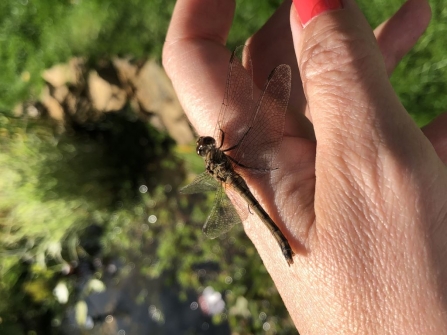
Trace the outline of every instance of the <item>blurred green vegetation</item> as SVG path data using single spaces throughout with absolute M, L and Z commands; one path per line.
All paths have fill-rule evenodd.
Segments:
M 443 0 L 429 1 L 432 11 L 432 18 L 428 28 L 416 45 L 404 58 L 393 73 L 391 80 L 392 84 L 406 109 L 420 126 L 427 124 L 439 114 L 446 111 L 447 101 L 447 60 L 444 40 L 447 29 L 447 1 Z M 380 1 L 358 1 L 359 5 L 373 27 L 377 26 L 386 18 L 391 16 L 404 1 Z
M 213 201 L 212 196 L 198 194 L 191 197 L 179 196 L 178 189 L 187 176 L 183 163 L 172 152 L 173 141 L 139 120 L 129 119 L 129 109 L 115 115 L 109 114 L 94 125 L 76 125 L 76 131 L 59 134 L 43 120 L 28 120 L 2 117 L 4 131 L 0 140 L 0 169 L 2 173 L 0 195 L 0 273 L 0 315 L 3 322 L 0 326 L 2 333 L 14 325 L 19 327 L 10 334 L 21 334 L 30 329 L 59 334 L 57 327 L 48 328 L 48 324 L 62 323 L 66 309 L 83 301 L 86 295 L 74 290 L 79 277 L 65 273 L 67 268 L 74 270 L 82 260 L 117 259 L 123 264 L 119 277 L 127 277 L 136 267 L 140 275 L 148 281 L 163 278 L 164 285 L 179 287 L 179 299 L 186 299 L 188 292 L 212 285 L 215 290 L 224 292 L 228 308 L 227 313 L 216 315 L 215 322 L 229 321 L 233 331 L 257 333 L 261 331 L 265 322 L 269 322 L 272 332 L 279 330 L 283 333 L 295 333 L 294 327 L 255 249 L 240 227 L 234 228 L 230 235 L 216 240 L 209 240 L 203 235 L 201 228 Z M 60 282 L 71 288 L 69 305 L 59 304 L 52 291 Z M 93 278 L 102 280 L 105 269 L 97 269 Z M 247 304 L 237 307 L 243 297 Z M 40 325 L 48 318 L 47 329 Z M 256 318 L 261 313 L 265 313 L 265 319 Z M 119 165 L 113 158 L 121 157 Z M 143 137 L 146 141 L 134 141 Z M 146 143 L 139 146 L 134 143 Z
M 40 75 L 42 70 L 56 63 L 65 61 L 72 56 L 84 56 L 93 62 L 99 58 L 117 55 L 137 57 L 160 56 L 166 30 L 175 1 L 147 0 L 135 0 L 124 2 L 118 0 L 100 1 L 67 0 L 63 1 L 31 1 L 27 0 L 15 1 L 8 0 L 0 3 L 0 111 L 8 113 L 17 102 L 39 97 L 43 81 Z M 443 111 L 447 103 L 445 80 L 447 73 L 444 45 L 444 35 L 447 28 L 446 0 L 431 0 L 433 18 L 427 31 L 417 45 L 404 59 L 396 70 L 392 78 L 392 83 L 407 109 L 421 126 Z M 229 41 L 230 48 L 243 43 L 246 38 L 260 27 L 281 1 L 277 0 L 260 1 L 248 0 L 239 0 L 237 4 L 237 9 Z M 377 25 L 392 14 L 404 2 L 400 0 L 377 0 L 369 1 L 363 0 L 358 2 L 373 27 Z
M 131 56 L 137 58 L 151 56 L 160 57 L 165 35 L 175 0 L 135 0 L 123 2 L 118 0 L 100 1 L 65 0 L 61 1 L 3 1 L 0 6 L 0 111 L 9 112 L 17 101 L 38 97 L 43 83 L 41 71 L 59 62 L 63 62 L 73 56 L 84 56 L 93 62 L 99 58 L 115 56 Z M 280 1 L 274 0 L 258 2 L 245 0 L 239 2 L 230 44 L 234 45 L 242 43 L 247 36 L 261 25 Z
M 120 277 L 132 272 L 132 264 L 137 264 L 138 271 L 148 280 L 163 278 L 167 284 L 181 286 L 180 297 L 185 299 L 189 289 L 198 292 L 207 284 L 224 293 L 228 310 L 215 318 L 215 322 L 229 321 L 233 333 L 261 333 L 265 321 L 273 327 L 266 333 L 292 334 L 296 332 L 281 301 L 252 244 L 245 236 L 241 227 L 234 228 L 228 237 L 211 241 L 204 238 L 201 228 L 213 199 L 205 195 L 179 196 L 177 190 L 187 180 L 190 166 L 196 172 L 200 171 L 201 161 L 194 153 L 174 146 L 172 140 L 136 118 L 128 106 L 120 112 L 95 121 L 69 125 L 63 134 L 49 120 L 13 117 L 11 111 L 18 102 L 37 100 L 43 85 L 41 74 L 44 69 L 75 56 L 85 57 L 91 63 L 117 55 L 138 58 L 153 56 L 159 59 L 166 30 L 175 1 L 147 0 L 118 1 L 80 0 L 50 1 L 9 0 L 0 2 L 0 141 L 0 334 L 60 334 L 59 327 L 67 310 L 85 298 L 85 294 L 75 288 L 79 277 L 70 272 L 83 260 L 118 258 L 124 265 Z M 447 0 L 432 1 L 433 19 L 426 33 L 393 74 L 392 83 L 407 109 L 419 124 L 424 124 L 443 111 L 447 103 L 447 66 L 444 37 L 447 26 Z M 263 24 L 281 1 L 239 0 L 229 42 L 230 48 L 240 44 Z M 358 0 L 372 26 L 376 26 L 398 8 L 404 1 Z M 60 303 L 52 293 L 59 282 L 69 287 L 70 296 L 67 304 Z M 103 278 L 104 269 L 97 269 L 94 275 L 99 281 Z M 256 317 L 265 312 L 265 318 Z M 92 227 L 99 228 L 92 234 Z

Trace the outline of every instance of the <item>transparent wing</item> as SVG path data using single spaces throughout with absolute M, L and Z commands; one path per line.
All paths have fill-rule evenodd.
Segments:
M 241 220 L 231 202 L 225 193 L 221 186 L 216 193 L 216 199 L 210 214 L 203 228 L 203 231 L 206 236 L 212 239 L 217 237 L 227 232 L 236 224 L 240 223 Z
M 250 121 L 253 117 L 256 105 L 253 99 L 253 75 L 251 58 L 247 47 L 243 45 L 236 48 L 232 55 L 230 60 L 224 97 L 220 112 L 216 129 L 214 136 L 219 147 L 222 143 L 222 135 L 224 132 L 224 143 L 221 149 L 229 148 L 237 144 L 240 139 L 247 131 L 250 125 Z
M 191 194 L 195 193 L 211 191 L 215 191 L 220 187 L 219 182 L 206 172 L 204 172 L 199 175 L 188 185 L 180 189 L 179 192 L 183 194 Z
M 270 74 L 258 103 L 248 132 L 240 138 L 240 143 L 231 155 L 234 160 L 247 167 L 255 169 L 265 169 L 270 170 L 276 168 L 274 160 L 280 146 L 283 136 L 287 108 L 291 90 L 291 68 L 287 65 L 283 64 L 276 67 Z

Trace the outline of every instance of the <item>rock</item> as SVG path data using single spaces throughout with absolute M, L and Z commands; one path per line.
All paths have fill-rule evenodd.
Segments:
M 42 76 L 46 82 L 50 84 L 54 87 L 58 87 L 64 85 L 67 81 L 69 68 L 67 64 L 57 64 L 49 69 L 45 70 L 42 75 Z
M 49 114 L 50 117 L 57 121 L 63 121 L 64 119 L 64 113 L 63 109 L 61 105 L 54 97 L 50 95 L 50 90 L 48 86 L 46 86 L 43 91 L 41 97 L 41 102 L 47 110 Z
M 112 61 L 113 65 L 117 71 L 117 75 L 121 83 L 126 91 L 132 91 L 133 84 L 136 80 L 137 75 L 138 67 L 130 62 L 128 59 L 124 59 L 115 57 Z M 129 95 L 132 92 L 128 92 Z
M 67 86 L 66 85 L 62 85 L 62 86 L 55 87 L 52 91 L 52 93 L 51 95 L 61 104 L 63 104 L 69 93 L 69 90 Z
M 58 64 L 44 71 L 42 75 L 45 81 L 54 87 L 59 87 L 64 85 L 68 83 L 73 85 L 77 85 L 81 79 L 84 67 L 84 60 L 81 58 L 72 58 L 68 63 L 62 64 Z
M 99 76 L 97 71 L 91 70 L 88 77 L 88 84 L 89 94 L 92 101 L 93 107 L 99 111 L 108 112 L 113 111 L 117 111 L 123 108 L 126 102 L 126 94 L 124 90 L 115 85 L 111 84 L 100 76 Z
M 26 109 L 25 107 L 26 115 L 28 115 L 30 117 L 35 118 L 39 117 L 41 114 L 41 112 L 37 106 L 37 104 L 27 104 Z
M 154 60 L 149 60 L 144 65 L 139 72 L 134 83 L 136 97 L 143 110 L 149 113 L 154 113 L 158 115 L 164 128 L 178 144 L 186 144 L 191 143 L 194 139 L 194 135 L 181 107 L 171 83 L 164 71 Z
M 173 139 L 180 145 L 190 144 L 195 138 L 193 132 L 176 96 L 175 92 L 169 79 L 162 68 L 153 60 L 133 64 L 129 59 L 115 58 L 111 61 L 106 60 L 100 61 L 97 67 L 86 74 L 85 60 L 81 58 L 72 58 L 67 64 L 58 64 L 43 72 L 42 76 L 48 84 L 42 95 L 41 101 L 51 117 L 56 120 L 63 121 L 65 113 L 78 122 L 84 122 L 97 119 L 102 113 L 119 111 L 128 103 L 139 117 L 150 122 L 159 130 L 168 132 Z M 20 107 L 16 107 L 15 113 L 20 114 Z

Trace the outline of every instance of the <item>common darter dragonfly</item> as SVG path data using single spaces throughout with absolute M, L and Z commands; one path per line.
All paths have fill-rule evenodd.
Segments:
M 241 220 L 224 191 L 229 188 L 233 189 L 247 202 L 249 211 L 253 210 L 271 232 L 279 245 L 284 256 L 289 265 L 293 263 L 293 252 L 286 238 L 253 195 L 246 183 L 243 176 L 251 175 L 255 178 L 265 178 L 270 176 L 270 172 L 276 169 L 274 160 L 283 136 L 285 117 L 291 89 L 291 70 L 289 66 L 284 64 L 276 67 L 270 74 L 262 92 L 257 94 L 253 87 L 253 77 L 251 59 L 247 47 L 241 45 L 233 53 L 230 60 L 225 93 L 214 136 L 202 136 L 197 141 L 196 153 L 205 159 L 206 171 L 196 177 L 194 181 L 180 190 L 181 193 L 188 194 L 207 191 L 216 191 L 216 198 L 212 209 L 203 227 L 203 232 L 210 238 L 215 238 L 228 231 Z

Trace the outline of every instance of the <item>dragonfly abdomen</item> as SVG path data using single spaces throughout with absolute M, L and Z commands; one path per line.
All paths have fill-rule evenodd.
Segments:
M 281 250 L 289 265 L 293 263 L 293 256 L 294 254 L 287 240 L 281 231 L 263 208 L 256 199 L 249 189 L 244 179 L 238 174 L 235 172 L 228 178 L 227 183 L 229 184 L 239 193 L 270 231 L 277 241 L 280 246 Z

